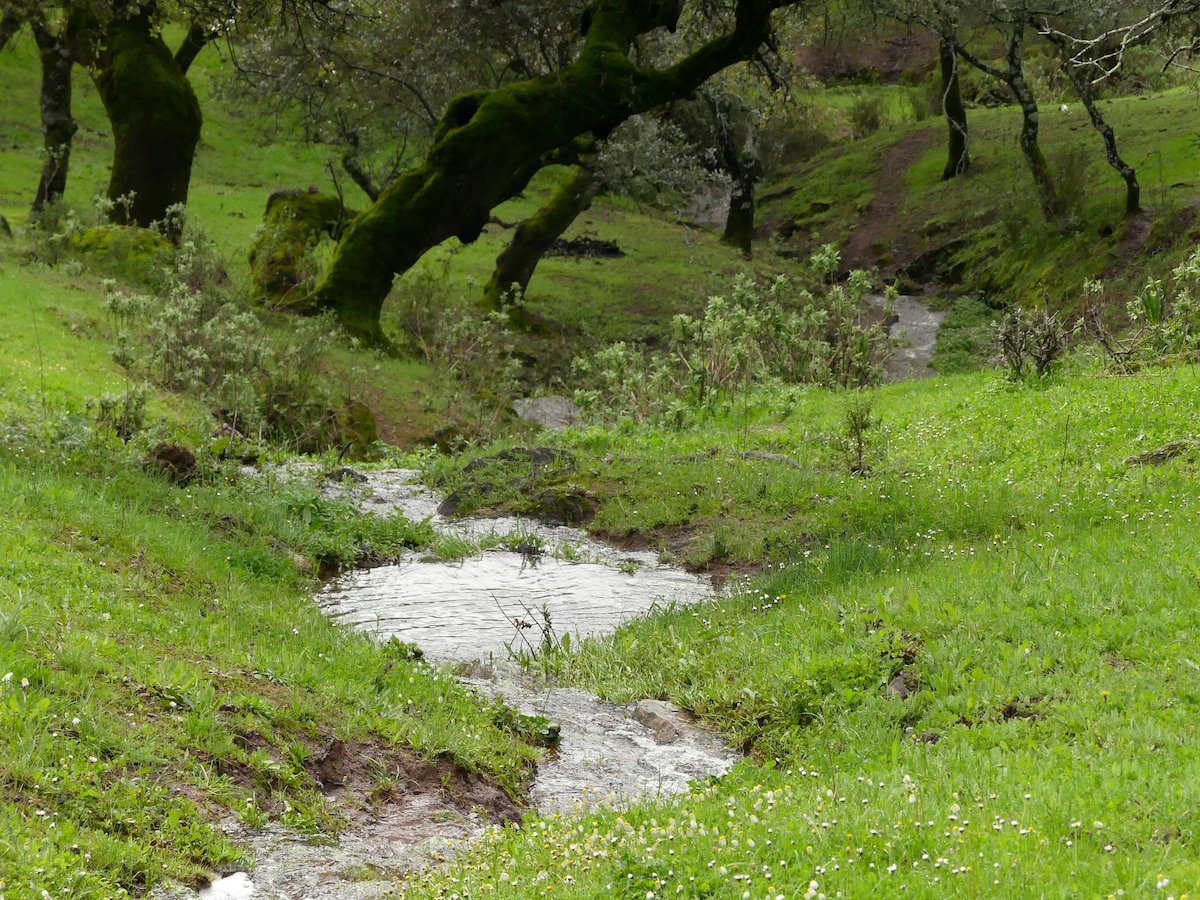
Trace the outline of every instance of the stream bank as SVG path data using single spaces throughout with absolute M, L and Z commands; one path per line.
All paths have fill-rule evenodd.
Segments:
M 368 474 L 365 484 L 332 488 L 351 491 L 366 512 L 431 520 L 437 528 L 472 541 L 498 542 L 496 547 L 461 560 L 438 560 L 413 551 L 391 565 L 349 572 L 327 585 L 316 599 L 332 618 L 386 640 L 393 637 L 420 645 L 426 664 L 453 672 L 482 696 L 498 697 L 524 715 L 548 720 L 559 727 L 559 744 L 542 760 L 527 799 L 542 815 L 569 814 L 594 804 L 621 805 L 636 799 L 685 791 L 690 780 L 725 773 L 741 756 L 697 726 L 679 708 L 651 699 L 627 706 L 606 703 L 584 691 L 547 685 L 524 672 L 512 657 L 531 653 L 544 640 L 561 643 L 611 631 L 625 619 L 650 612 L 656 604 L 694 603 L 714 597 L 709 581 L 660 563 L 653 552 L 620 552 L 575 529 L 512 519 L 447 520 L 435 513 L 440 499 L 420 484 L 418 471 L 392 470 Z M 281 828 L 251 829 L 234 820 L 224 823 L 224 831 L 255 858 L 253 870 L 230 872 L 199 893 L 178 887 L 154 891 L 159 900 L 334 900 L 369 900 L 388 895 L 405 873 L 433 864 L 496 824 L 478 809 L 464 809 L 436 790 L 408 794 L 373 815 L 365 815 L 335 841 L 317 841 Z

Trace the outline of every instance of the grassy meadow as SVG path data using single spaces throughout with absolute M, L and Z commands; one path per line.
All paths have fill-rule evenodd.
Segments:
M 1045 379 L 1011 380 L 986 364 L 994 308 L 1017 296 L 1079 308 L 1084 277 L 1104 277 L 1115 316 L 1147 275 L 1165 277 L 1189 247 L 1195 173 L 1194 92 L 1113 99 L 1107 106 L 1126 154 L 1145 173 L 1146 233 L 1132 238 L 1118 219 L 1120 196 L 1080 111 L 1046 106 L 1045 145 L 1062 172 L 1076 172 L 1077 212 L 1065 230 L 1038 223 L 1016 146 L 1014 109 L 971 110 L 976 170 L 965 181 L 939 182 L 942 121 L 914 116 L 904 93 L 881 88 L 884 128 L 791 167 L 762 190 L 764 222 L 794 225 L 788 240 L 763 241 L 750 262 L 675 216 L 610 198 L 597 203 L 570 233 L 617 241 L 622 260 L 545 259 L 525 303 L 554 328 L 493 353 L 457 377 L 426 357 L 375 355 L 334 339 L 314 368 L 340 398 L 365 400 L 380 422 L 376 463 L 424 465 L 430 482 L 459 487 L 469 460 L 534 441 L 570 451 L 577 466 L 550 481 L 594 504 L 593 533 L 717 576 L 724 588 L 715 602 L 656 610 L 606 638 L 560 645 L 534 661 L 541 675 L 621 703 L 652 696 L 675 701 L 745 751 L 744 765 L 675 799 L 540 818 L 496 830 L 440 868 L 395 886 L 409 897 L 833 898 L 1182 897 L 1198 895 L 1200 539 L 1200 376 L 1190 355 L 1119 371 L 1082 340 Z M 248 475 L 215 428 L 213 395 L 172 389 L 115 360 L 123 324 L 112 290 L 166 301 L 139 275 L 20 230 L 0 256 L 0 899 L 141 896 L 166 879 L 200 886 L 213 873 L 252 865 L 215 825 L 227 816 L 328 839 L 389 800 L 400 765 L 471 807 L 466 776 L 480 773 L 518 802 L 540 754 L 505 711 L 483 702 L 402 644 L 380 645 L 328 622 L 311 600 L 319 574 L 412 547 L 452 554 L 426 524 L 375 518 L 320 493 L 314 478 Z M 571 392 L 570 358 L 620 340 L 635 348 L 666 347 L 674 314 L 696 315 L 743 270 L 762 276 L 799 267 L 786 257 L 852 239 L 883 272 L 964 232 L 962 283 L 939 287 L 951 324 L 938 346 L 939 378 L 856 391 L 784 384 L 767 371 L 661 416 L 538 434 L 513 419 L 495 382 L 506 357 L 534 361 L 515 383 L 522 392 Z M 192 240 L 208 248 L 221 297 L 245 299 L 248 247 L 273 188 L 333 187 L 325 151 L 263 136 L 213 98 L 220 57 L 208 48 L 192 72 L 207 117 L 191 193 Z M 0 213 L 23 224 L 39 170 L 36 58 L 25 35 L 0 55 Z M 441 247 L 397 285 L 384 325 L 398 335 L 468 308 L 506 234 L 495 225 L 474 245 Z M 67 201 L 87 222 L 107 177 L 108 126 L 85 73 L 76 72 L 78 134 Z M 197 450 L 197 477 L 181 486 L 143 462 L 166 440 Z M 320 768 L 333 752 L 358 761 L 361 783 L 332 805 L 319 790 Z M 110 411 L 141 396 L 145 404 L 132 435 L 117 436 Z M 496 213 L 510 222 L 535 209 L 549 176 Z M 860 91 L 814 99 L 840 124 Z M 285 344 L 296 323 L 267 316 L 263 331 Z M 264 461 L 287 461 L 289 450 L 266 442 L 249 447 Z M 1076 166 L 1069 148 L 1082 139 L 1093 161 Z M 884 163 L 905 145 L 905 166 L 889 173 Z M 341 463 L 333 452 L 316 459 L 318 472 Z

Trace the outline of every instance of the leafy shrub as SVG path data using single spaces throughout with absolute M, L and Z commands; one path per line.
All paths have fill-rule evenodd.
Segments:
M 855 98 L 848 111 L 848 115 L 852 137 L 856 140 L 866 137 L 878 131 L 883 123 L 884 107 L 883 100 L 877 96 L 861 95 Z
M 507 409 L 517 393 L 522 364 L 515 354 L 517 338 L 509 323 L 509 310 L 521 306 L 520 294 L 510 297 L 506 311 L 482 311 L 470 300 L 451 288 L 447 273 L 410 273 L 397 284 L 394 293 L 400 331 L 412 351 L 426 359 L 451 379 L 448 414 L 453 418 L 472 419 L 477 427 L 485 426 L 484 418 L 495 418 L 497 409 Z
M 1015 381 L 1022 380 L 1030 371 L 1039 378 L 1044 377 L 1061 357 L 1066 348 L 1068 333 L 1063 327 L 1057 315 L 1044 309 L 1033 311 L 1019 307 L 1010 311 L 994 326 L 996 346 L 1010 378 Z
M 801 286 L 781 276 L 764 288 L 747 275 L 736 276 L 729 295 L 711 297 L 702 316 L 676 315 L 669 350 L 654 353 L 619 342 L 575 361 L 572 367 L 579 382 L 575 400 L 586 415 L 602 419 L 667 420 L 682 425 L 689 409 L 732 400 L 756 382 L 810 383 L 831 386 L 858 387 L 878 381 L 891 345 L 882 322 L 865 328 L 858 323 L 864 300 L 871 287 L 867 274 L 854 271 L 844 285 L 832 280 L 840 259 L 835 247 L 827 246 L 814 256 L 809 265 L 810 286 Z
M 324 356 L 339 332 L 330 318 L 290 319 L 285 334 L 273 334 L 264 315 L 233 302 L 214 282 L 224 270 L 206 242 L 185 240 L 158 278 L 163 287 L 148 293 L 129 293 L 111 279 L 103 281 L 106 312 L 114 341 L 113 358 L 128 371 L 170 390 L 195 395 L 219 409 L 222 420 L 240 434 L 283 443 L 304 451 L 317 451 L 345 443 L 358 434 L 374 440 L 359 404 L 333 397 L 320 374 Z
M 1200 249 L 1196 249 L 1191 256 L 1173 269 L 1170 282 L 1164 284 L 1163 279 L 1150 279 L 1126 306 L 1126 314 L 1132 330 L 1122 339 L 1114 335 L 1105 321 L 1098 306 L 1091 307 L 1085 317 L 1087 329 L 1103 346 L 1110 360 L 1123 371 L 1160 361 L 1178 358 L 1196 359 L 1200 354 Z M 1103 294 L 1103 284 L 1089 280 L 1084 287 L 1086 292 L 1097 297 Z

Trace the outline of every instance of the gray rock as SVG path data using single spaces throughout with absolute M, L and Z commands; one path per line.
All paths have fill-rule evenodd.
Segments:
M 633 709 L 632 717 L 650 731 L 657 743 L 674 743 L 681 735 L 682 723 L 680 710 L 672 704 L 662 701 L 648 699 L 639 701 Z
M 890 699 L 894 698 L 903 700 L 916 693 L 919 689 L 919 678 L 915 673 L 908 671 L 902 671 L 894 677 L 885 690 L 885 695 Z
M 558 430 L 565 429 L 580 420 L 580 411 L 571 399 L 563 396 L 536 397 L 513 401 L 513 408 L 517 416 L 524 420 L 533 422 L 544 427 Z

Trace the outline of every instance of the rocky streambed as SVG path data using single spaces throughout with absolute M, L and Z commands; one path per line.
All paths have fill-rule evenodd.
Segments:
M 661 563 L 652 553 L 623 553 L 593 540 L 582 531 L 513 519 L 446 520 L 435 512 L 440 499 L 419 484 L 417 471 L 395 470 L 370 474 L 366 483 L 353 488 L 365 510 L 381 515 L 402 513 L 473 541 L 498 542 L 496 548 L 449 562 L 410 552 L 391 565 L 347 573 L 328 585 L 316 599 L 332 618 L 385 639 L 393 637 L 420 645 L 429 664 L 468 673 L 462 680 L 482 694 L 501 697 L 524 715 L 542 717 L 559 726 L 560 744 L 543 760 L 529 795 L 530 804 L 542 814 L 569 813 L 595 803 L 621 804 L 637 798 L 684 791 L 689 780 L 725 772 L 741 758 L 672 705 L 649 699 L 626 707 L 607 703 L 581 690 L 541 685 L 512 662 L 513 655 L 531 651 L 543 641 L 603 633 L 661 603 L 694 603 L 713 596 L 708 581 Z M 231 838 L 248 849 L 255 860 L 253 870 L 229 873 L 198 894 L 184 889 L 159 890 L 159 897 L 237 900 L 244 898 L 351 898 L 357 900 L 383 896 L 403 873 L 435 862 L 488 827 L 481 817 L 432 792 L 414 793 L 375 816 L 361 820 L 335 842 L 315 842 L 282 829 L 251 830 L 232 820 L 225 827 Z

